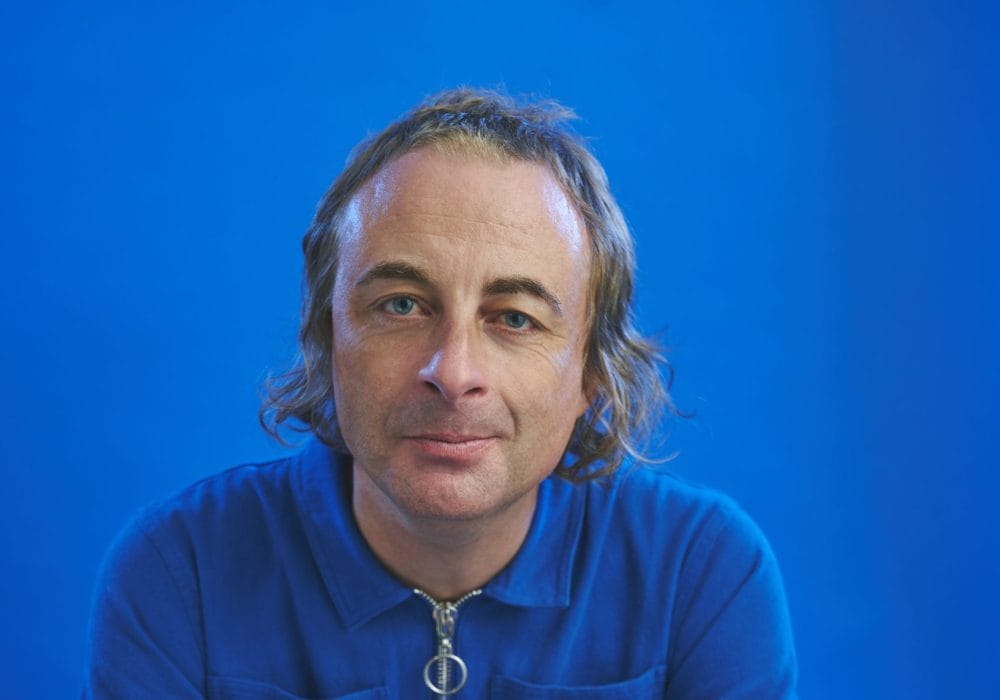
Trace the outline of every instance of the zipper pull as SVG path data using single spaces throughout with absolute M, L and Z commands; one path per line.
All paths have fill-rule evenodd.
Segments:
M 459 606 L 470 598 L 480 594 L 481 590 L 477 589 L 468 593 L 455 602 L 439 602 L 421 590 L 414 589 L 415 593 L 426 600 L 431 604 L 437 642 L 436 653 L 425 665 L 423 671 L 424 684 L 439 698 L 450 696 L 461 690 L 468 678 L 468 671 L 465 663 L 454 651 L 454 639 L 456 620 Z M 457 678 L 452 673 L 452 665 L 456 666 Z

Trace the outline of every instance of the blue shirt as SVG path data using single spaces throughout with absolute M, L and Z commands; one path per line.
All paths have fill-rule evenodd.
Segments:
M 146 509 L 118 538 L 105 561 L 94 604 L 84 698 L 430 698 L 422 671 L 438 650 L 432 604 L 393 577 L 369 550 L 352 517 L 349 460 L 314 442 L 296 456 L 264 464 L 242 466 L 201 481 L 176 496 Z M 775 558 L 759 530 L 730 499 L 666 473 L 635 467 L 618 473 L 609 484 L 573 484 L 553 477 L 543 481 L 529 535 L 513 560 L 475 596 L 458 605 L 453 638 L 454 652 L 467 666 L 467 681 L 457 698 L 666 698 L 677 699 L 794 698 L 797 669 L 787 608 Z M 452 680 L 461 672 L 451 663 Z

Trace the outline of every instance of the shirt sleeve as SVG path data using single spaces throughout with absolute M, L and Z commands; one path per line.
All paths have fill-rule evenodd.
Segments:
M 796 698 L 797 664 L 789 615 L 782 581 L 774 554 L 758 527 L 735 505 L 723 503 L 712 515 L 688 555 L 679 586 L 669 665 L 671 670 L 666 696 L 668 700 L 792 700 Z
M 162 542 L 158 547 L 138 519 L 117 538 L 105 559 L 99 577 L 90 621 L 86 673 L 82 695 L 84 699 L 202 698 L 204 682 L 203 655 L 198 624 L 192 602 L 195 582 L 189 573 L 186 580 L 178 567 L 171 567 Z

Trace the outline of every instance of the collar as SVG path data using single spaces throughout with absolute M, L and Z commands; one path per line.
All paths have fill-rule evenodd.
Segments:
M 531 526 L 524 542 L 512 561 L 484 587 L 484 593 L 502 602 L 519 607 L 566 607 L 570 605 L 573 567 L 583 527 L 585 501 L 588 490 L 586 486 L 574 484 L 551 475 L 540 484 L 537 502 Z
M 350 485 L 351 459 L 313 439 L 298 456 L 294 469 L 293 487 L 302 510 L 308 538 L 323 581 L 336 608 L 349 629 L 357 628 L 383 612 L 411 598 L 413 590 L 397 580 L 377 559 L 362 537 L 353 517 Z M 568 607 L 571 599 L 572 568 L 581 534 L 586 489 L 550 476 L 541 483 L 532 523 L 525 540 L 514 559 L 483 588 L 484 594 L 500 602 L 519 607 Z

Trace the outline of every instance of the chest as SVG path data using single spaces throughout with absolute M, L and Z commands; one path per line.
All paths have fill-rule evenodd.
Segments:
M 296 600 L 275 601 L 254 616 L 254 629 L 245 629 L 241 635 L 209 638 L 209 698 L 432 698 L 442 696 L 458 698 L 663 698 L 666 681 L 670 618 L 662 601 L 633 599 L 624 591 L 600 586 L 584 601 L 582 593 L 574 605 L 550 608 L 516 607 L 479 595 L 456 608 L 443 635 L 441 620 L 430 603 L 415 596 L 354 627 L 345 625 L 334 608 L 317 595 L 306 605 L 299 590 Z M 215 629 L 232 629 L 233 625 L 216 625 Z

